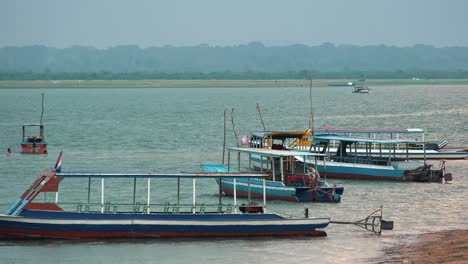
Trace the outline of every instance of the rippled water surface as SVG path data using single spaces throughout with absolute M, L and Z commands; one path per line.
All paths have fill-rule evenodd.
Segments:
M 234 119 L 238 133 L 261 129 L 261 123 L 256 110 L 256 102 L 260 104 L 267 129 L 278 130 L 302 130 L 308 126 L 309 106 L 309 88 L 184 88 L 128 89 L 0 89 L 0 153 L 0 208 L 4 211 L 43 170 L 53 167 L 59 151 L 64 150 L 63 168 L 70 169 L 189 171 L 199 170 L 199 164 L 205 162 L 222 162 L 223 110 L 228 110 L 228 124 L 227 143 L 232 146 L 235 142 L 230 123 L 230 111 L 234 108 Z M 10 263 L 116 263 L 299 263 L 308 262 L 341 263 L 374 262 L 383 258 L 382 249 L 397 245 L 412 235 L 437 230 L 468 228 L 468 160 L 448 161 L 447 166 L 454 175 L 454 184 L 402 183 L 338 180 L 346 188 L 341 204 L 314 204 L 268 201 L 269 210 L 300 217 L 305 207 L 309 207 L 312 214 L 318 216 L 329 216 L 335 220 L 354 220 L 362 218 L 379 206 L 384 205 L 384 218 L 395 221 L 395 229 L 378 237 L 354 227 L 330 225 L 327 238 L 256 239 L 226 239 L 152 241 L 140 240 L 103 242 L 89 241 L 72 242 L 66 241 L 0 242 L 1 262 Z M 468 86 L 388 86 L 372 87 L 371 94 L 351 94 L 351 88 L 331 87 L 318 87 L 313 89 L 313 106 L 316 127 L 328 124 L 332 127 L 417 127 L 427 130 L 426 140 L 448 140 L 451 147 L 468 146 Z M 49 150 L 49 157 L 20 155 L 21 124 L 39 122 L 41 93 L 46 96 L 44 120 Z M 167 202 L 174 198 L 175 182 L 154 180 L 152 184 L 152 201 Z M 86 184 L 71 180 L 63 183 L 60 201 L 83 201 Z M 110 199 L 124 201 L 130 199 L 131 183 L 123 181 L 108 184 L 105 195 Z M 215 182 L 201 179 L 197 184 L 197 198 L 202 201 L 217 201 Z M 191 182 L 185 182 L 183 199 L 191 201 Z M 139 199 L 145 201 L 146 182 L 138 182 Z M 8 158 L 5 154 L 8 147 L 12 147 L 14 154 Z M 99 200 L 98 193 L 92 199 Z

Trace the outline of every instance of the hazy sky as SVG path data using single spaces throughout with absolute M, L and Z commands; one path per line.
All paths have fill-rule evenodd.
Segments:
M 257 40 L 268 46 L 293 44 L 318 45 L 323 43 L 367 45 L 381 44 L 401 46 L 411 46 L 415 44 L 425 44 L 437 46 L 468 46 L 468 0 L 281 0 L 149 0 L 132 1 L 112 0 L 0 0 L 0 47 L 32 45 L 38 44 L 62 48 L 77 45 L 83 45 L 104 48 L 112 46 L 134 44 L 143 47 L 168 45 L 181 46 L 205 44 L 222 46 L 244 44 Z

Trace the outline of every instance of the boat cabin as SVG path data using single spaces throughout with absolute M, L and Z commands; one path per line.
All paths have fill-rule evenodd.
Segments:
M 280 150 L 301 149 L 306 150 L 310 146 L 311 142 L 308 137 L 312 136 L 312 132 L 309 130 L 302 131 L 261 131 L 250 133 L 249 146 L 253 148 L 264 148 Z

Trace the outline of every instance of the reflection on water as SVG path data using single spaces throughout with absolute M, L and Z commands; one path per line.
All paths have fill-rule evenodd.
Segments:
M 188 171 L 199 170 L 199 164 L 205 162 L 222 162 L 223 110 L 235 108 L 235 120 L 238 133 L 261 129 L 261 123 L 256 110 L 256 102 L 261 105 L 263 119 L 268 129 L 279 130 L 302 130 L 308 126 L 308 88 L 279 88 L 167 89 L 0 89 L 0 152 L 6 153 L 7 147 L 12 147 L 14 154 L 10 157 L 0 155 L 0 178 L 4 181 L 0 188 L 0 208 L 4 211 L 44 169 L 52 168 L 60 150 L 64 150 L 63 169 L 72 169 Z M 107 242 L 97 241 L 0 241 L 0 254 L 6 263 L 68 262 L 110 263 L 114 262 L 165 263 L 210 262 L 237 263 L 292 263 L 321 261 L 325 263 L 348 262 L 373 262 L 382 256 L 382 249 L 409 242 L 417 233 L 468 227 L 468 205 L 465 201 L 468 184 L 468 161 L 448 161 L 447 167 L 454 175 L 454 184 L 403 183 L 337 180 L 346 188 L 341 204 L 315 204 L 268 201 L 268 210 L 301 217 L 306 206 L 314 216 L 329 216 L 334 220 L 360 220 L 380 206 L 384 205 L 384 219 L 395 221 L 395 230 L 378 237 L 355 227 L 330 225 L 327 238 L 170 240 L 166 241 L 129 240 Z M 468 86 L 400 86 L 396 87 L 372 87 L 371 94 L 351 94 L 351 88 L 333 87 L 313 88 L 314 119 L 316 127 L 328 124 L 332 127 L 418 127 L 427 130 L 426 140 L 449 140 L 449 146 L 468 146 Z M 44 119 L 46 139 L 49 143 L 49 157 L 18 154 L 22 123 L 37 123 L 40 117 L 40 95 L 43 91 L 46 96 Z M 63 202 L 85 200 L 87 184 L 76 180 L 63 182 L 59 201 Z M 175 181 L 154 180 L 152 184 L 151 200 L 163 204 L 174 199 Z M 131 199 L 132 184 L 122 181 L 106 184 L 106 199 L 120 201 Z M 199 180 L 197 184 L 197 196 L 201 203 L 216 200 L 217 187 L 213 180 Z M 137 182 L 138 199 L 146 200 L 146 182 Z M 182 200 L 191 201 L 191 183 L 182 185 Z M 227 134 L 228 145 L 235 145 L 234 136 L 230 128 Z M 99 184 L 95 184 L 92 199 L 99 199 Z

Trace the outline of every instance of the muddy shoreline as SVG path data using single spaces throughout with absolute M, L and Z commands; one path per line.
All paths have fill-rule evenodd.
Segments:
M 418 235 L 415 242 L 408 245 L 399 246 L 384 250 L 385 252 L 385 260 L 381 263 L 468 263 L 468 230 L 452 230 L 448 231 L 443 231 Z

